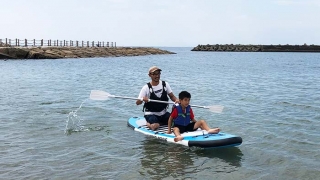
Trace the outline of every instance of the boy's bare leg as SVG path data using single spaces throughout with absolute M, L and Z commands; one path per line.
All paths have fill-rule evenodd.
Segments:
M 207 130 L 209 134 L 216 134 L 220 132 L 220 128 L 215 128 Z
M 220 132 L 220 128 L 215 128 L 211 129 L 204 120 L 199 120 L 195 123 L 194 128 L 195 129 L 196 129 L 200 127 L 201 129 L 205 130 L 210 134 L 216 134 Z
M 179 128 L 175 127 L 173 130 L 174 133 L 176 137 L 174 139 L 175 143 L 176 142 L 183 140 L 183 136 L 181 136 Z

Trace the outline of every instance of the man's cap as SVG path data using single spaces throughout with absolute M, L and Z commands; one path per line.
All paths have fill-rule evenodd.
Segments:
M 156 71 L 163 71 L 161 69 L 156 66 L 153 66 L 149 68 L 149 73 L 152 73 Z

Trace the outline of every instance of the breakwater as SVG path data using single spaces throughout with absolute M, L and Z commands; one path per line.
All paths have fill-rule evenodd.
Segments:
M 109 57 L 132 56 L 152 55 L 167 54 L 175 54 L 175 53 L 155 48 L 147 47 L 119 47 L 115 48 L 101 47 L 32 47 L 28 48 L 22 47 L 0 47 L 0 59 L 49 59 L 72 58 L 79 58 L 102 57 Z
M 175 53 L 163 50 L 157 48 L 147 47 L 117 47 L 116 42 L 98 41 L 84 41 L 62 40 L 43 40 L 45 39 L 38 40 L 34 39 L 30 40 L 26 39 L 10 39 L 6 38 L 4 39 L 0 39 L 0 59 L 49 59 L 72 58 L 80 58 L 103 57 L 135 56 L 151 55 L 166 54 L 175 54 Z
M 220 44 L 212 45 L 206 44 L 208 45 L 199 45 L 193 48 L 191 51 L 216 51 L 237 52 L 320 52 L 320 46 L 318 45 L 305 45 L 307 44 L 301 45 L 247 45 L 235 44 L 237 45 L 231 44 L 226 44 L 224 45 Z

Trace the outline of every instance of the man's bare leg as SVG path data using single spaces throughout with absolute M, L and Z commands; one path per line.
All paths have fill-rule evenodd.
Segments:
M 159 123 L 155 123 L 151 124 L 147 122 L 146 124 L 148 128 L 150 128 L 151 130 L 155 130 L 161 125 Z

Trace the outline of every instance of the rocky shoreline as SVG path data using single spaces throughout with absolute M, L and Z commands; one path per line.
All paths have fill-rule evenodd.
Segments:
M 73 58 L 81 58 L 104 57 L 110 57 L 131 56 L 155 55 L 164 54 L 175 54 L 175 53 L 168 51 L 150 47 L 0 47 L 0 59 L 50 59 Z
M 206 44 L 208 45 L 199 45 L 193 48 L 191 51 L 215 51 L 236 52 L 320 52 L 320 46 L 318 45 L 305 45 L 307 44 L 301 45 L 243 45 L 239 44 L 235 45 L 232 44 L 228 45 L 229 44 L 224 45 L 220 44 L 212 45 Z

